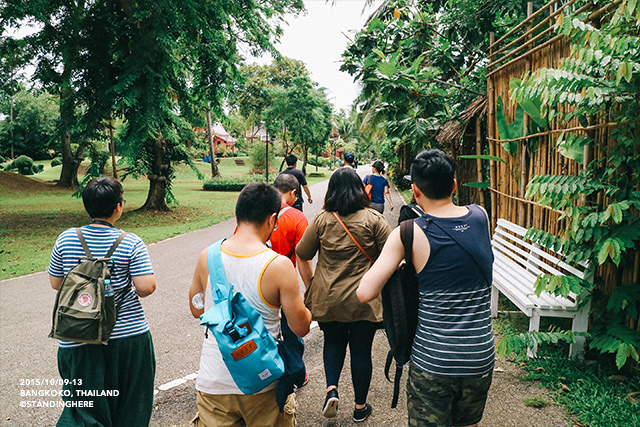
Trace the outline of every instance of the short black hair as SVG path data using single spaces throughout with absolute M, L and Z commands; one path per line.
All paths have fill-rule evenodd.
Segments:
M 290 167 L 295 165 L 298 159 L 294 154 L 290 154 L 286 156 L 285 159 L 286 164 Z
M 235 210 L 236 218 L 238 223 L 247 222 L 257 225 L 261 225 L 273 214 L 279 212 L 281 204 L 281 197 L 277 190 L 272 186 L 263 182 L 254 182 L 245 186 L 238 197 Z
M 344 160 L 346 163 L 350 163 L 350 164 L 354 162 L 355 158 L 354 154 L 349 152 L 347 152 L 344 156 Z
M 282 193 L 286 193 L 292 190 L 299 192 L 299 183 L 296 177 L 290 174 L 286 173 L 282 173 L 277 176 L 275 180 L 273 185 L 278 191 Z
M 384 173 L 385 169 L 384 163 L 382 161 L 378 160 L 377 160 L 373 163 L 372 167 L 376 169 L 380 174 Z
M 332 175 L 329 182 L 324 204 L 324 209 L 329 212 L 337 212 L 342 216 L 346 216 L 369 206 L 370 201 L 365 191 L 363 182 L 354 170 L 350 168 L 338 168 Z
M 442 151 L 437 149 L 431 149 L 420 152 L 411 165 L 411 179 L 426 197 L 433 200 L 440 200 L 450 197 L 453 191 L 456 166 L 455 161 L 448 155 Z
M 108 218 L 112 216 L 118 204 L 123 202 L 123 188 L 120 182 L 112 177 L 99 177 L 93 179 L 87 184 L 82 193 L 83 202 L 85 209 L 91 218 Z

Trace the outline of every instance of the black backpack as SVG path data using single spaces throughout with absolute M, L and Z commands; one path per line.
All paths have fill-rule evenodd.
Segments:
M 394 379 L 394 388 L 391 408 L 395 408 L 398 402 L 400 382 L 404 366 L 409 362 L 414 338 L 418 321 L 418 284 L 415 269 L 412 262 L 413 232 L 414 220 L 406 220 L 400 224 L 400 235 L 404 248 L 406 264 L 396 271 L 387 282 L 382 290 L 383 318 L 384 326 L 390 347 L 385 366 L 385 376 L 390 381 L 389 373 L 393 358 L 396 362 L 396 371 Z

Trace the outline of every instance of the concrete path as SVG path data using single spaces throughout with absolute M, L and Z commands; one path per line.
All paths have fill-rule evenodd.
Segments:
M 156 274 L 158 289 L 152 296 L 143 300 L 145 313 L 150 324 L 156 351 L 157 371 L 155 383 L 157 392 L 151 426 L 186 426 L 195 412 L 194 376 L 198 368 L 203 330 L 189 312 L 187 296 L 196 260 L 201 250 L 218 239 L 232 235 L 236 220 L 228 220 L 217 225 L 149 245 L 149 251 Z M 41 405 L 60 401 L 59 397 L 29 397 L 24 395 L 35 392 L 45 394 L 60 390 L 56 361 L 57 342 L 47 337 L 50 330 L 54 294 L 49 285 L 46 273 L 43 272 L 0 282 L 0 426 L 53 426 L 62 409 L 45 407 L 25 407 L 21 405 Z M 331 426 L 352 425 L 353 398 L 348 359 L 341 378 L 339 415 L 331 421 L 320 416 L 325 386 L 322 362 L 322 333 L 315 327 L 306 338 L 305 358 L 310 376 L 310 383 L 297 393 L 299 426 Z M 522 391 L 514 391 L 514 387 L 523 387 L 523 383 L 516 379 L 517 369 L 512 374 L 500 373 L 495 376 L 483 426 L 565 426 L 564 413 L 553 407 L 540 410 L 528 408 L 521 401 Z M 384 361 L 388 347 L 385 336 L 380 331 L 374 342 L 374 374 L 369 399 L 374 408 L 373 416 L 364 424 L 374 426 L 386 425 L 395 426 L 406 425 L 406 400 L 403 386 L 399 408 L 390 410 L 392 386 L 383 376 Z M 305 213 L 309 219 L 321 210 L 328 181 L 310 186 L 314 203 L 304 205 Z M 384 212 L 393 228 L 397 223 L 397 216 L 402 202 L 397 192 L 391 191 L 395 210 Z M 360 166 L 357 171 L 362 176 L 370 172 L 370 167 Z M 544 391 L 535 388 L 528 394 L 543 395 Z

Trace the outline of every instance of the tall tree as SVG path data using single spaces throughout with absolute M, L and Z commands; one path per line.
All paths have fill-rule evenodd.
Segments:
M 292 84 L 288 87 L 277 86 L 268 90 L 271 103 L 264 111 L 263 116 L 269 129 L 286 128 L 290 134 L 293 141 L 301 147 L 303 154 L 303 162 L 302 169 L 305 173 L 309 149 L 313 146 L 323 145 L 328 138 L 332 128 L 331 120 L 332 106 L 329 102 L 323 89 L 316 88 L 308 75 L 293 78 Z
M 366 25 L 355 37 L 343 55 L 342 70 L 351 74 L 362 82 L 360 120 L 363 133 L 370 135 L 383 129 L 391 144 L 392 151 L 413 154 L 427 147 L 439 145 L 435 138 L 444 123 L 457 117 L 479 96 L 486 92 L 486 80 L 484 74 L 490 32 L 495 31 L 499 35 L 504 34 L 513 22 L 518 22 L 526 16 L 526 2 L 475 0 L 422 1 L 398 0 L 386 2 L 371 16 Z M 402 169 L 408 167 L 409 154 L 400 159 L 398 167 Z M 460 153 L 457 141 L 449 150 Z
M 271 0 L 267 1 L 239 0 L 219 2 L 188 0 L 177 3 L 169 0 L 145 0 L 136 2 L 120 1 L 125 16 L 120 25 L 119 36 L 127 41 L 111 55 L 122 58 L 123 65 L 115 91 L 119 94 L 115 110 L 124 116 L 128 123 L 125 142 L 129 159 L 129 171 L 135 175 L 145 174 L 150 180 L 149 193 L 143 209 L 166 210 L 171 199 L 171 182 L 174 176 L 173 162 L 190 162 L 184 143 L 190 137 L 191 129 L 180 113 L 179 102 L 189 99 L 204 106 L 209 102 L 213 111 L 219 111 L 239 62 L 238 44 L 246 43 L 254 51 L 274 51 L 272 41 L 281 31 L 279 25 L 283 13 L 301 11 L 303 7 L 301 0 Z

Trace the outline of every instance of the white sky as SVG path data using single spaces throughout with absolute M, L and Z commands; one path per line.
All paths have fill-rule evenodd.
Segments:
M 376 0 L 373 6 L 367 8 L 363 15 L 364 0 L 336 0 L 335 2 L 322 0 L 304 0 L 307 14 L 296 17 L 292 16 L 286 19 L 289 25 L 283 26 L 284 33 L 280 41 L 276 46 L 282 55 L 303 61 L 310 72 L 312 79 L 327 89 L 329 99 L 335 106 L 337 111 L 341 109 L 347 109 L 359 94 L 359 87 L 348 73 L 339 72 L 341 55 L 345 50 L 348 43 L 347 35 L 351 39 L 355 33 L 361 29 L 367 19 L 377 8 L 383 0 Z M 270 63 L 273 58 L 265 56 L 255 61 L 261 64 Z

